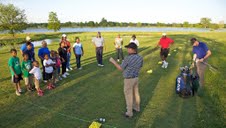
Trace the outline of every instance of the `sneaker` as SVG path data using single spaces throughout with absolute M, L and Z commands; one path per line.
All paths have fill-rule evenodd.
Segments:
M 21 95 L 21 93 L 17 91 L 16 90 L 16 95 L 19 96 Z
M 19 93 L 22 93 L 22 89 L 20 88 L 18 89 Z
M 164 68 L 167 68 L 168 66 L 168 62 L 165 62 L 165 64 Z
M 163 61 L 162 65 L 162 68 L 165 68 L 165 63 Z
M 77 68 L 80 70 L 82 70 L 82 67 L 79 67 L 81 68 Z
M 74 69 L 70 67 L 69 69 L 72 70 Z
M 69 73 L 65 72 L 65 75 L 68 75 L 66 76 L 71 75 Z
M 51 85 L 48 85 L 46 88 L 50 90 L 53 89 Z
M 99 68 L 101 65 L 102 64 L 98 64 Z
M 64 78 L 68 77 L 64 74 L 61 76 Z
M 37 96 L 43 96 L 44 94 L 45 93 L 41 90 L 38 90 L 37 94 L 39 95 Z
M 69 70 L 67 67 L 66 71 L 68 72 Z
M 52 84 L 50 85 L 52 88 L 53 90 L 56 86 Z
M 98 64 L 99 67 L 104 67 L 104 65 L 102 64 Z

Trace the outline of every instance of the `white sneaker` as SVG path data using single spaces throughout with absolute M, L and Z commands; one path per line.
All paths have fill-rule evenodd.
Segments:
M 63 74 L 62 76 L 63 78 L 67 78 L 66 74 Z
M 168 62 L 165 62 L 165 64 L 164 68 L 167 68 L 168 66 Z
M 165 68 L 165 62 L 162 63 L 162 68 Z
M 69 73 L 65 72 L 65 75 L 68 75 L 66 76 L 71 75 Z
M 22 89 L 20 89 L 22 88 L 18 89 L 19 93 L 22 93 Z
M 72 70 L 74 69 L 70 67 L 69 69 Z
M 82 70 L 82 67 L 79 67 L 81 68 L 77 68 L 80 70 Z
M 21 93 L 17 91 L 16 90 L 16 95 L 19 96 L 21 95 Z
M 67 67 L 66 71 L 68 72 L 69 70 Z
M 102 64 L 98 64 L 99 67 L 104 67 L 104 65 Z

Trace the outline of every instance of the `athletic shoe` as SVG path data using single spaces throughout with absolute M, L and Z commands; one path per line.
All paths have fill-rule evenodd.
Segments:
M 19 96 L 21 95 L 21 93 L 17 91 L 16 90 L 16 95 Z
M 67 77 L 64 73 L 62 76 L 63 78 L 67 78 Z
M 99 67 L 104 67 L 104 65 L 102 64 L 98 64 Z
M 37 96 L 43 96 L 44 94 L 45 93 L 41 90 L 38 90 L 37 94 L 39 95 Z
M 68 75 L 66 76 L 71 75 L 69 73 L 65 72 L 65 75 Z
M 48 85 L 46 88 L 50 90 L 53 89 L 51 85 Z
M 165 68 L 165 62 L 162 63 L 162 68 Z
M 168 62 L 165 62 L 165 64 L 164 68 L 167 68 L 168 66 Z
M 52 87 L 53 90 L 55 87 L 53 84 L 49 85 Z
M 81 68 L 77 68 L 80 70 L 82 70 L 82 67 L 79 67 Z
M 66 71 L 68 72 L 69 70 L 67 67 Z
M 18 89 L 19 93 L 22 93 L 22 89 L 20 88 Z
M 69 69 L 72 70 L 74 69 L 70 67 Z

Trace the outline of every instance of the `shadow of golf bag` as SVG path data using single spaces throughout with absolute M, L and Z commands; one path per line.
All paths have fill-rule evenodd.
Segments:
M 187 98 L 195 95 L 194 94 L 194 93 L 197 89 L 197 85 L 198 77 L 195 75 L 191 75 L 190 73 L 190 69 L 186 66 L 184 67 L 180 67 L 181 73 L 177 76 L 176 80 L 176 84 L 175 88 L 176 94 L 177 94 L 181 97 L 183 98 Z

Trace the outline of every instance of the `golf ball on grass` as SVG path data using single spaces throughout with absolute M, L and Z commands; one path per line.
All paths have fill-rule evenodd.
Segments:
M 175 52 L 178 50 L 173 50 Z
M 168 56 L 171 56 L 171 54 L 168 54 Z
M 153 71 L 151 69 L 146 72 L 150 74 L 153 72 Z

